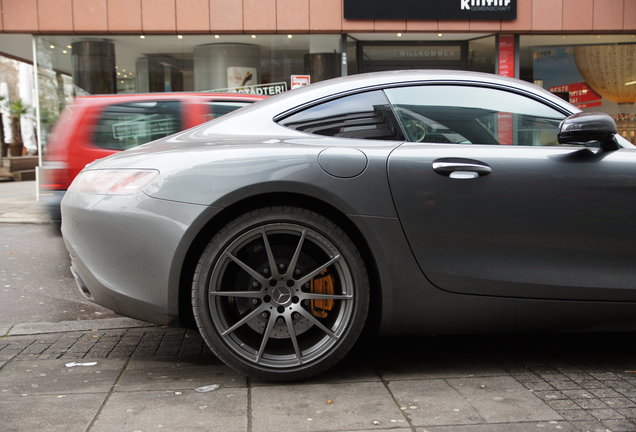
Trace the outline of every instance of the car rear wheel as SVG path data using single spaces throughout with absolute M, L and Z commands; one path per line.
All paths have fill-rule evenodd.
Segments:
M 214 353 L 227 364 L 241 372 L 259 379 L 285 381 L 304 379 L 322 372 L 336 363 L 348 352 L 358 338 L 365 324 L 369 300 L 369 283 L 363 259 L 351 239 L 333 222 L 314 212 L 294 207 L 268 207 L 247 213 L 229 223 L 213 237 L 199 260 L 193 283 L 192 298 L 194 315 L 201 334 Z

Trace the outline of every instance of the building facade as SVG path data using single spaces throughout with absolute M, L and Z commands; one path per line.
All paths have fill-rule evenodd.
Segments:
M 584 110 L 600 110 L 615 116 L 621 134 L 636 144 L 636 0 L 215 0 L 0 0 L 0 55 L 4 60 L 33 65 L 37 132 L 42 145 L 64 106 L 76 95 L 105 93 L 221 90 L 274 94 L 299 85 L 344 75 L 385 70 L 423 68 L 471 70 L 502 74 L 533 82 L 560 95 Z M 5 91 L 10 99 L 15 90 L 5 72 L 0 78 L 0 92 Z

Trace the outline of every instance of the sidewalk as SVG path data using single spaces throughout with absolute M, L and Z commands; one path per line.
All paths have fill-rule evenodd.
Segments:
M 303 383 L 275 384 L 252 381 L 226 367 L 211 354 L 196 331 L 152 326 L 20 335 L 0 337 L 0 415 L 3 431 L 26 431 L 39 430 L 72 432 L 178 430 L 261 432 L 379 431 L 400 430 L 424 432 L 636 431 L 636 379 L 629 367 L 634 351 L 626 348 L 632 336 L 592 336 L 593 351 L 585 346 L 588 336 L 514 337 L 378 338 L 364 345 L 324 375 Z
M 25 223 L 40 224 L 49 222 L 48 216 L 36 200 L 36 181 L 10 181 L 8 182 L 0 182 L 0 223 Z

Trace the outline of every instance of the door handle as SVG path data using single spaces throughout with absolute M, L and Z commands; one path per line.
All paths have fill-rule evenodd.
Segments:
M 432 163 L 433 170 L 439 174 L 452 178 L 463 179 L 477 178 L 477 177 L 489 175 L 492 171 L 490 166 L 482 162 L 466 159 L 445 159 L 438 159 Z

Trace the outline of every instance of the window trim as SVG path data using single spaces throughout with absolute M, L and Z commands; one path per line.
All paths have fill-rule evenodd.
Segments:
M 273 117 L 273 121 L 278 124 L 286 118 L 298 112 L 329 101 L 356 94 L 377 90 L 383 91 L 386 89 L 415 86 L 442 85 L 451 85 L 477 87 L 496 89 L 518 94 L 522 96 L 528 97 L 538 102 L 543 103 L 567 116 L 574 114 L 581 111 L 569 111 L 564 107 L 540 95 L 517 88 L 495 83 L 486 83 L 475 81 L 441 80 L 432 80 L 430 81 L 410 81 L 387 84 L 382 84 L 358 88 L 326 96 L 312 100 L 282 112 Z

